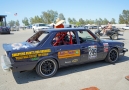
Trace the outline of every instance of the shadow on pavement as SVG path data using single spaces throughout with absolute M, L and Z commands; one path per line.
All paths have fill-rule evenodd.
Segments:
M 11 35 L 15 34 L 11 32 L 10 34 L 0 34 L 1 35 Z
M 72 66 L 61 68 L 57 71 L 56 75 L 50 78 L 52 78 L 57 77 L 58 79 L 58 77 L 74 73 L 88 70 L 96 68 L 106 66 L 111 64 L 104 62 L 106 61 L 98 61 L 96 62 L 89 63 L 73 66 Z M 21 72 L 13 72 L 13 74 L 14 78 L 18 85 L 19 84 L 23 84 L 31 82 L 31 81 L 44 80 L 44 79 L 37 74 L 35 70 L 31 70 L 33 71 L 24 72 L 20 73 Z M 119 63 L 124 62 L 129 60 L 129 57 L 125 56 L 121 57 L 120 57 L 118 62 L 116 63 Z

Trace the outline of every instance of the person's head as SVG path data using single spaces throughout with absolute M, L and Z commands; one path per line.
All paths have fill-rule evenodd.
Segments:
M 111 22 L 108 22 L 108 24 L 111 24 Z

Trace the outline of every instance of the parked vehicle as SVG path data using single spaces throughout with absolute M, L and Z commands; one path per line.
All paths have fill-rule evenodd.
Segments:
M 20 72 L 32 70 L 36 70 L 37 74 L 44 78 L 47 78 L 52 76 L 56 74 L 57 70 L 62 67 L 86 63 L 97 61 L 104 60 L 110 63 L 116 63 L 120 56 L 124 56 L 125 52 L 129 51 L 127 50 L 129 49 L 124 48 L 124 43 L 122 42 L 107 40 L 100 39 L 89 30 L 88 29 L 74 28 L 65 28 L 63 29 L 52 29 L 48 30 L 44 29 L 41 30 L 36 33 L 26 41 L 18 43 L 7 44 L 3 44 L 3 47 L 5 51 L 5 55 L 1 56 L 1 63 L 3 70 L 7 71 L 11 69 L 14 72 Z
M 126 27 L 122 27 L 122 29 L 127 30 L 129 30 L 129 26 L 124 26 Z
M 104 28 L 103 27 L 100 31 L 100 29 L 95 31 L 95 35 L 99 38 L 101 37 L 105 37 L 106 36 L 107 38 L 107 36 L 111 38 L 109 39 L 116 40 L 117 40 L 119 35 L 121 35 L 123 34 L 120 34 L 120 30 L 118 29 L 114 26 L 113 25 L 112 30 L 108 31 L 107 31 L 106 35 L 103 36 L 103 33 L 102 32 Z
M 41 29 L 49 29 L 50 28 L 47 24 L 41 23 L 35 23 L 37 24 L 33 24 L 32 28 L 34 33 L 39 31 Z
M 1 22 L 0 29 L 0 34 L 10 34 L 10 27 L 6 26 L 6 19 L 7 15 L 0 15 L 0 24 Z

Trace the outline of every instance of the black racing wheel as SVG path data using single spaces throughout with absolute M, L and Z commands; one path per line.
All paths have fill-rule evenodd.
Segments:
M 58 68 L 58 64 L 57 64 L 56 60 L 52 59 L 48 59 L 40 61 L 36 67 L 36 70 L 37 74 L 44 78 L 47 78 L 52 76 L 56 73 Z

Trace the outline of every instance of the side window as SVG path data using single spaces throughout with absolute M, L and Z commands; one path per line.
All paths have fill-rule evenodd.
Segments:
M 38 24 L 36 24 L 36 27 L 38 27 Z
M 91 41 L 95 40 L 95 39 L 89 32 L 85 31 L 79 31 L 77 32 L 80 40 L 80 43 L 83 43 L 90 40 Z
M 54 46 L 67 45 L 77 44 L 76 36 L 75 36 L 74 32 L 69 31 L 67 32 L 57 32 L 55 36 L 52 40 L 52 45 Z

